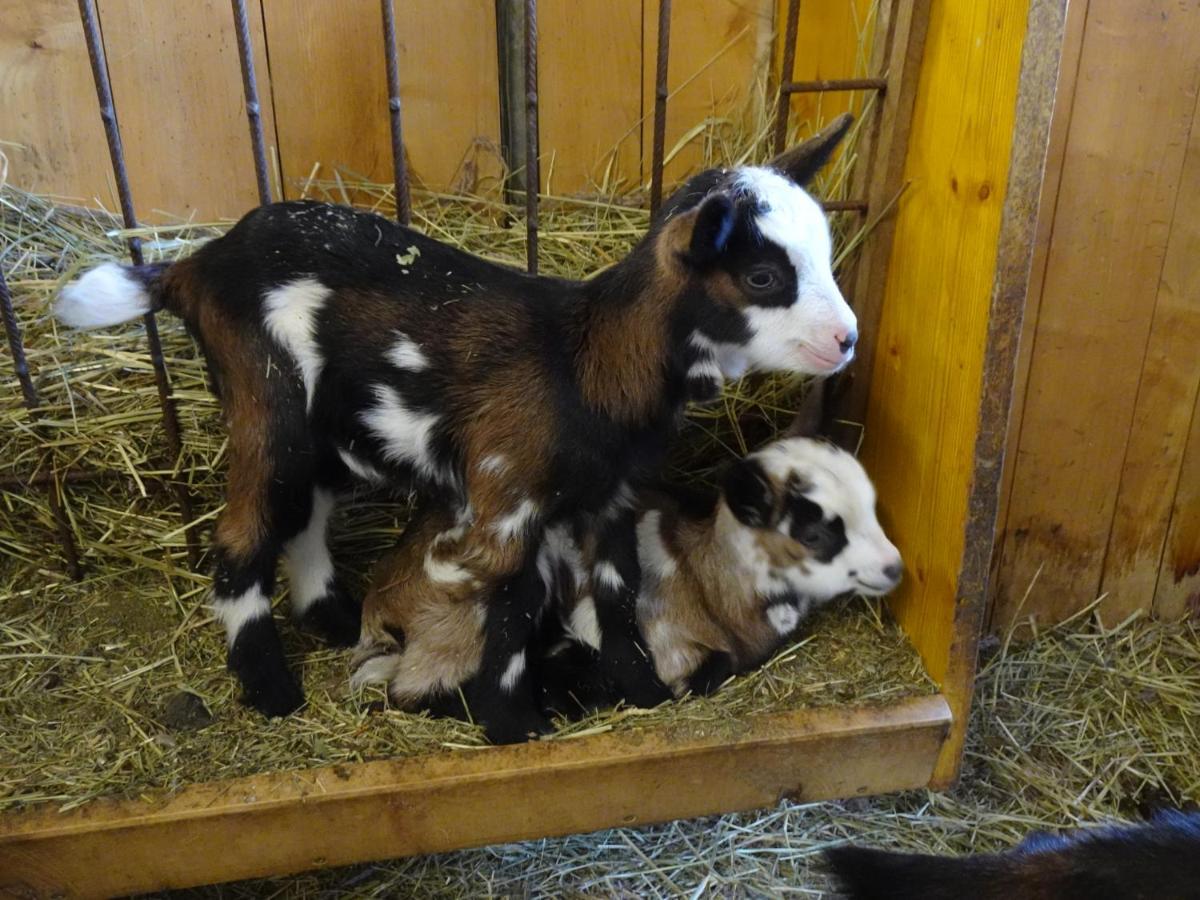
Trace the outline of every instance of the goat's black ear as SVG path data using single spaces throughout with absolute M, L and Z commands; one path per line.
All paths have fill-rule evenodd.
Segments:
M 744 458 L 733 463 L 726 473 L 723 485 L 724 500 L 737 519 L 745 525 L 753 527 L 765 527 L 771 524 L 774 502 L 774 491 L 769 477 L 758 461 L 752 458 Z
M 781 172 L 799 185 L 806 185 L 826 163 L 853 123 L 853 116 L 848 113 L 843 113 L 821 131 L 799 145 L 783 152 L 770 162 L 769 166 Z
M 814 381 L 809 385 L 792 421 L 784 434 L 785 437 L 817 438 L 825 435 L 826 421 L 826 381 Z
M 696 211 L 688 252 L 689 262 L 701 267 L 714 263 L 726 248 L 735 226 L 736 206 L 731 197 L 723 193 L 714 193 L 707 196 Z

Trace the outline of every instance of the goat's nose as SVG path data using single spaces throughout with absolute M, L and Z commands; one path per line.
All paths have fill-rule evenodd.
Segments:
M 849 352 L 855 345 L 858 337 L 856 331 L 851 330 L 843 335 L 837 336 L 838 343 L 840 350 L 843 354 Z
M 883 569 L 884 576 L 893 583 L 897 582 L 901 579 L 903 568 L 901 561 L 886 565 Z

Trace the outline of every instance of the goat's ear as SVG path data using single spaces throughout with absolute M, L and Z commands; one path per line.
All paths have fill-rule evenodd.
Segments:
M 736 209 L 733 199 L 724 193 L 714 193 L 707 196 L 694 213 L 694 221 L 687 254 L 688 260 L 699 268 L 714 263 L 725 250 L 735 226 Z
M 785 432 L 784 437 L 816 438 L 825 435 L 826 419 L 826 381 L 814 381 L 808 387 L 791 423 Z
M 738 520 L 748 526 L 761 528 L 770 525 L 775 504 L 774 492 L 769 476 L 755 458 L 742 458 L 733 463 L 725 474 L 722 490 L 725 502 Z
M 853 116 L 848 113 L 843 113 L 821 131 L 801 144 L 782 153 L 772 160 L 768 165 L 784 174 L 797 184 L 806 185 L 825 164 L 848 131 L 853 122 Z

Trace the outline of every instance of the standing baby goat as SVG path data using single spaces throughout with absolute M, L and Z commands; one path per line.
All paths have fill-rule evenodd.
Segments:
M 302 704 L 303 694 L 287 668 L 270 611 L 277 559 L 286 556 L 295 612 L 337 641 L 350 644 L 359 632 L 359 609 L 338 586 L 324 534 L 337 489 L 350 478 L 415 485 L 455 510 L 458 522 L 405 578 L 466 596 L 483 588 L 496 591 L 487 608 L 487 668 L 500 698 L 525 695 L 515 661 L 527 643 L 534 599 L 528 591 L 537 536 L 545 524 L 584 518 L 600 526 L 597 560 L 611 572 L 595 600 L 608 674 L 633 703 L 652 703 L 665 696 L 638 641 L 633 602 L 638 587 L 637 556 L 621 537 L 630 485 L 656 470 L 666 441 L 687 400 L 715 397 L 723 379 L 758 369 L 831 374 L 852 359 L 857 322 L 832 279 L 830 233 L 819 205 L 801 188 L 827 159 L 851 123 L 846 116 L 767 166 L 706 171 L 677 191 L 629 257 L 586 282 L 535 277 L 476 258 L 377 216 L 327 204 L 291 202 L 263 206 L 187 259 L 168 265 L 100 266 L 65 288 L 56 313 L 68 326 L 108 326 L 163 307 L 182 317 L 206 356 L 230 428 L 228 502 L 215 528 L 214 610 L 227 629 L 230 666 L 242 681 L 246 700 L 267 715 L 285 715 Z M 382 608 L 372 623 L 386 632 L 390 612 Z
M 858 460 L 832 444 L 804 437 L 781 439 L 731 465 L 718 498 L 707 510 L 693 510 L 664 493 L 640 491 L 632 520 L 642 581 L 636 603 L 636 622 L 658 678 L 676 695 L 712 692 L 730 676 L 758 667 L 789 639 L 813 610 L 835 598 L 854 593 L 875 596 L 891 591 L 901 577 L 901 556 L 877 522 L 873 486 Z M 403 581 L 419 555 L 454 525 L 451 516 L 442 510 L 417 520 L 399 548 L 380 562 L 367 598 L 367 609 L 385 603 L 395 610 L 395 640 L 360 647 L 355 682 L 387 681 L 390 698 L 404 709 L 423 709 L 482 721 L 492 739 L 520 739 L 504 722 L 505 709 L 489 708 L 476 689 L 485 654 L 487 604 L 483 596 L 461 603 L 428 591 L 406 592 Z M 603 659 L 605 648 L 595 597 L 613 573 L 596 558 L 594 535 L 584 532 L 578 541 L 566 523 L 547 528 L 538 557 L 538 569 L 549 603 L 546 625 L 529 651 L 528 662 L 551 710 L 567 714 L 617 701 L 622 695 L 607 679 Z

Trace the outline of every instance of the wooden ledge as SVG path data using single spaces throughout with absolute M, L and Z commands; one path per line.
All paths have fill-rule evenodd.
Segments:
M 42 809 L 0 816 L 0 895 L 98 897 L 297 872 L 306 869 L 770 806 L 785 798 L 809 801 L 910 789 L 928 785 L 952 716 L 943 695 L 930 695 L 879 707 L 819 709 L 755 717 L 738 726 L 735 733 L 708 737 L 674 736 L 669 728 L 470 751 L 456 751 L 410 759 L 267 774 L 187 787 L 173 796 L 147 800 L 100 800 L 63 814 Z

